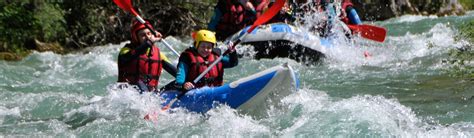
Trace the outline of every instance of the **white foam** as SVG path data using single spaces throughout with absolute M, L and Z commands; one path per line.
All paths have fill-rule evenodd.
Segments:
M 396 18 L 395 18 L 388 20 L 396 23 L 408 23 L 420 21 L 426 19 L 435 19 L 439 17 L 435 15 L 426 16 L 418 15 L 403 15 L 403 16 Z
M 3 117 L 9 115 L 16 116 L 20 116 L 20 112 L 19 107 L 9 108 L 1 106 L 0 107 L 0 117 Z
M 19 107 L 9 108 L 5 108 L 7 107 L 0 106 L 0 124 L 3 124 L 5 117 L 8 116 L 20 117 L 21 116 L 20 113 Z
M 400 137 L 428 137 L 451 136 L 472 136 L 474 132 L 470 130 L 474 125 L 471 123 L 458 123 L 448 126 L 444 126 L 439 124 L 427 123 L 432 121 L 428 119 L 422 118 L 416 115 L 412 109 L 401 104 L 395 99 L 388 99 L 381 96 L 370 96 L 372 95 L 356 96 L 345 99 L 332 98 L 327 95 L 324 92 L 304 89 L 295 94 L 288 97 L 283 101 L 290 106 L 293 111 L 302 110 L 295 114 L 293 112 L 293 118 L 289 127 L 284 129 L 281 134 L 286 136 L 305 135 L 313 135 L 350 136 L 358 136 L 363 135 L 367 136 Z

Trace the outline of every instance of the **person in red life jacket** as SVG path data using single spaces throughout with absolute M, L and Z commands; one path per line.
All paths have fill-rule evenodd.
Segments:
M 325 17 L 322 22 L 321 22 L 313 29 L 318 31 L 322 37 L 326 37 L 331 34 L 332 27 L 338 22 L 335 17 L 339 16 L 339 20 L 340 20 L 346 24 L 361 24 L 361 21 L 356 11 L 353 7 L 351 0 L 335 0 L 337 1 L 331 0 L 297 0 L 295 4 L 299 5 L 299 9 L 297 9 L 297 12 L 300 12 L 300 17 L 303 17 L 305 13 L 320 12 L 324 12 Z M 338 16 L 338 7 L 339 3 L 341 6 L 340 13 Z
M 289 23 L 293 22 L 297 19 L 294 16 L 293 7 L 296 5 L 290 4 L 290 0 L 286 0 L 285 4 L 284 5 L 280 11 L 280 12 L 277 13 L 271 20 L 267 22 L 267 24 L 272 23 L 276 23 L 278 22 Z M 268 6 L 266 7 L 271 7 L 275 2 L 275 0 L 270 0 L 270 2 Z
M 340 20 L 347 24 L 361 24 L 361 21 L 358 15 L 356 10 L 354 9 L 353 4 L 350 0 L 297 0 L 293 3 L 295 8 L 296 12 L 299 12 L 303 14 L 309 12 L 322 12 L 326 10 L 327 11 L 334 12 L 336 11 L 329 11 L 337 9 L 333 7 L 329 8 L 328 6 L 333 6 L 335 5 L 332 3 L 338 2 L 340 3 L 342 8 L 341 9 Z M 329 5 L 329 4 L 333 4 L 333 5 Z
M 211 31 L 215 31 L 216 33 L 217 40 L 223 40 L 237 32 L 247 26 L 252 25 L 255 20 L 263 13 L 263 10 L 267 8 L 269 0 L 219 0 L 214 10 L 214 14 L 211 19 L 208 25 L 208 29 Z
M 221 56 L 221 52 L 219 48 L 216 48 L 216 38 L 214 32 L 207 30 L 199 30 L 193 34 L 194 43 L 193 47 L 186 49 L 181 55 L 178 64 L 178 70 L 176 78 L 176 87 L 181 88 L 185 90 L 189 90 L 195 88 L 199 88 L 205 86 L 221 86 L 223 83 L 224 68 L 230 68 L 234 67 L 238 65 L 238 56 L 234 49 L 229 49 L 230 51 L 229 55 L 224 56 L 220 62 L 213 67 L 211 69 L 207 74 L 196 83 L 193 83 L 194 79 L 195 79 L 203 72 L 216 60 Z
M 131 43 L 125 45 L 120 51 L 118 58 L 118 82 L 126 82 L 130 84 L 139 86 L 141 92 L 148 92 L 157 91 L 157 87 L 159 83 L 159 78 L 161 74 L 163 68 L 169 73 L 174 76 L 176 76 L 176 67 L 172 65 L 164 54 L 160 53 L 160 50 L 154 43 L 161 40 L 161 35 L 158 31 L 156 36 L 151 32 L 152 30 L 147 29 L 145 25 L 137 21 L 134 21 L 131 30 Z M 152 27 L 150 22 L 146 20 L 146 25 Z

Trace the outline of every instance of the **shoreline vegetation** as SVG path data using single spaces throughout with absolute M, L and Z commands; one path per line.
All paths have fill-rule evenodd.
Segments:
M 42 52 L 45 51 L 52 51 L 56 53 L 63 54 L 89 47 L 97 46 L 112 43 L 116 44 L 125 41 L 130 37 L 129 30 L 130 22 L 133 17 L 119 8 L 111 1 L 92 1 L 88 0 L 84 1 L 60 0 L 5 0 L 0 3 L 0 34 L 0 60 L 17 61 L 28 55 L 34 50 Z M 163 0 L 133 0 L 134 5 L 143 17 L 153 20 L 153 24 L 165 37 L 170 35 L 175 36 L 186 36 L 196 28 L 206 28 L 217 0 L 203 0 L 197 1 L 179 0 L 175 1 Z M 428 0 L 430 2 L 410 2 L 410 0 L 393 0 L 381 2 L 372 2 L 368 0 L 353 1 L 363 20 L 383 20 L 407 14 L 433 15 L 463 15 L 465 11 L 474 9 L 474 4 L 468 0 L 441 0 L 437 2 Z M 474 38 L 473 30 L 459 29 L 464 32 L 463 37 L 470 37 L 471 43 Z
M 92 1 L 88 0 L 84 1 L 60 0 L 8 0 L 0 2 L 0 35 L 0 60 L 17 61 L 28 55 L 34 50 L 41 52 L 48 51 L 52 51 L 56 53 L 63 54 L 89 47 L 104 45 L 110 43 L 117 44 L 126 40 L 130 37 L 129 28 L 133 16 L 123 11 L 111 1 Z M 165 37 L 169 35 L 176 36 L 180 36 L 188 34 L 196 27 L 203 27 L 212 14 L 213 7 L 218 0 L 202 0 L 198 2 L 193 1 L 189 2 L 182 1 L 156 0 L 152 2 L 149 0 L 133 0 L 134 6 L 140 13 L 144 17 L 152 20 L 153 24 Z

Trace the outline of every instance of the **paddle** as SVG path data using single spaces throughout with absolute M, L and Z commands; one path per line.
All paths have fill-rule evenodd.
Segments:
M 237 44 L 241 42 L 241 41 L 247 34 L 251 32 L 258 26 L 268 21 L 274 17 L 281 9 L 283 6 L 285 2 L 285 0 L 276 0 L 275 4 L 271 7 L 256 20 L 253 24 L 245 33 L 245 34 L 240 36 L 235 42 L 231 43 L 231 48 L 230 48 L 216 60 L 203 72 L 195 79 L 194 78 L 193 83 L 196 83 L 206 74 L 219 62 L 221 61 L 224 56 L 230 53 L 232 49 L 234 49 Z M 167 110 L 178 100 L 183 96 L 184 96 L 186 92 L 183 92 L 180 94 L 166 105 L 162 108 L 162 112 Z M 151 119 L 150 115 L 147 114 L 144 118 L 145 119 Z
M 157 34 L 155 30 L 151 28 L 152 27 L 148 24 L 146 24 L 146 22 L 135 10 L 132 6 L 131 0 L 113 0 L 115 4 L 123 10 L 131 13 L 135 16 L 138 21 L 146 26 L 146 28 L 150 30 L 153 34 L 153 35 L 157 36 Z M 180 56 L 178 52 L 177 52 L 163 39 L 160 40 L 165 44 L 166 47 L 172 51 L 173 51 L 173 53 L 179 57 Z
M 360 33 L 362 37 L 379 42 L 384 42 L 387 32 L 385 28 L 375 26 L 371 25 L 364 24 L 360 25 L 351 25 L 349 24 L 347 25 L 353 33 Z
M 161 39 L 161 40 L 165 45 L 166 46 L 177 56 L 179 57 L 181 55 L 174 49 L 173 49 L 171 45 L 167 43 L 164 39 Z

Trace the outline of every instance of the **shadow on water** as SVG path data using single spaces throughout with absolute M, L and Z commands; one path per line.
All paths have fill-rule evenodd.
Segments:
M 77 113 L 72 116 L 62 121 L 68 125 L 70 129 L 76 129 L 83 126 L 87 125 L 87 124 L 92 122 L 97 119 L 97 117 L 91 116 L 84 113 Z

